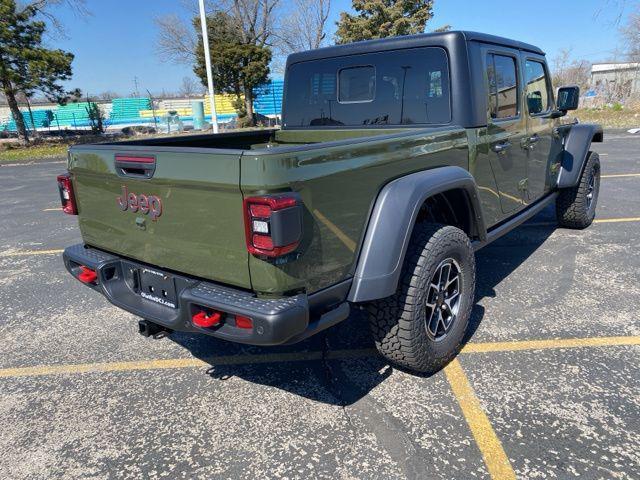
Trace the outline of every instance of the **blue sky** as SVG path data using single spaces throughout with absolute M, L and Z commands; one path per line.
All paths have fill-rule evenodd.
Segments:
M 137 77 L 140 91 L 148 89 L 155 95 L 164 91 L 177 91 L 184 76 L 193 76 L 189 66 L 163 62 L 156 52 L 156 28 L 152 18 L 172 13 L 188 18 L 190 14 L 180 0 L 87 0 L 87 8 L 92 14 L 89 18 L 79 19 L 65 7 L 56 12 L 66 27 L 67 39 L 53 38 L 48 41 L 50 45 L 73 52 L 76 56 L 74 63 L 74 79 L 67 85 L 80 88 L 85 92 L 95 94 L 108 90 L 129 96 L 134 90 L 134 77 Z M 622 20 L 640 2 L 628 0 L 537 0 L 533 2 L 517 2 L 513 0 L 434 0 L 434 16 L 428 28 L 449 24 L 454 28 L 479 31 L 513 38 L 534 44 L 545 50 L 550 60 L 563 48 L 571 48 L 573 58 L 601 61 L 614 57 L 621 43 L 615 20 L 622 12 Z M 335 29 L 335 23 L 341 11 L 350 9 L 351 0 L 332 0 L 331 34 Z

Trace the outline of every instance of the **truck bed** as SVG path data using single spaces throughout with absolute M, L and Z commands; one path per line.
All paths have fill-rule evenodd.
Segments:
M 292 130 L 267 129 L 215 134 L 197 134 L 111 142 L 99 144 L 114 147 L 121 147 L 126 146 L 137 147 L 188 148 L 232 150 L 254 150 L 269 149 L 288 146 L 307 145 L 365 137 L 373 137 L 401 132 L 407 132 L 408 128 L 383 128 L 375 129 L 369 128 L 367 129 L 326 129 L 312 130 L 308 129 Z

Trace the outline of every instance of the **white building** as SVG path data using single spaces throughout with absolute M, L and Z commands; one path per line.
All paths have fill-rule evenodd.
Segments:
M 640 63 L 597 63 L 592 65 L 591 72 L 591 83 L 592 87 L 597 93 L 618 98 L 626 98 L 632 95 L 640 96 Z

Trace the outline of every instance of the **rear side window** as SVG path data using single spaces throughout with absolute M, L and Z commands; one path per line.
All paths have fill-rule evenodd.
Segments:
M 492 119 L 501 119 L 515 117 L 518 115 L 518 91 L 516 61 L 513 57 L 491 53 L 487 55 L 487 71 L 489 103 L 489 112 Z
M 446 52 L 440 47 L 419 48 L 340 57 L 297 63 L 288 68 L 285 99 L 284 125 L 288 127 L 329 126 L 373 126 L 427 124 L 447 124 L 451 118 L 449 66 Z
M 550 105 L 551 92 L 549 87 L 550 83 L 544 65 L 540 62 L 532 60 L 525 60 L 525 67 L 526 91 L 527 108 L 530 115 L 535 115 L 549 111 Z

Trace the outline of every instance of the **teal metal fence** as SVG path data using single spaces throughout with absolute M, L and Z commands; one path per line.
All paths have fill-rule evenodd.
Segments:
M 264 115 L 280 115 L 282 107 L 283 87 L 283 80 L 273 80 L 268 83 L 258 88 L 256 97 L 254 103 L 254 110 L 258 113 Z
M 140 118 L 140 110 L 148 110 L 152 108 L 151 99 L 147 97 L 140 98 L 119 98 L 113 99 L 111 112 L 109 118 L 115 122 L 125 119 L 135 119 Z
M 59 106 L 55 109 L 35 110 L 30 114 L 28 110 L 21 111 L 27 129 L 32 130 L 34 125 L 36 129 L 47 128 L 52 129 L 81 128 L 90 126 L 87 108 L 88 102 L 79 102 Z M 148 110 L 152 108 L 152 100 L 146 96 L 139 98 L 117 98 L 112 100 L 112 107 L 108 117 L 108 124 L 147 123 L 155 121 L 152 117 L 141 118 L 140 110 Z M 262 115 L 281 115 L 283 91 L 283 80 L 272 80 L 257 89 L 257 93 L 254 103 L 254 111 Z M 0 131 L 16 131 L 15 120 L 11 117 L 5 124 L 0 123 Z M 236 115 L 218 115 L 218 121 L 226 121 Z M 190 121 L 190 116 L 184 119 Z

